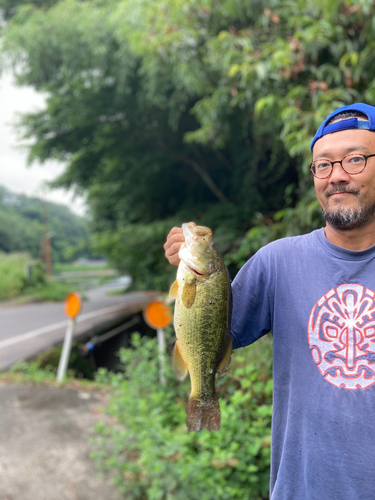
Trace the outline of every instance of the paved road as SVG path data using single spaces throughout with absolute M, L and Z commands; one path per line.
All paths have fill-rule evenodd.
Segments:
M 100 421 L 109 422 L 109 418 L 99 410 L 106 402 L 106 398 L 102 392 L 79 388 L 56 387 L 45 385 L 32 386 L 0 383 L 0 500 L 119 500 L 123 498 L 107 476 L 99 476 L 93 460 L 89 458 L 94 446 L 87 441 L 94 435 L 93 425 Z
M 62 342 L 66 331 L 67 319 L 64 312 L 63 303 L 34 303 L 16 306 L 6 304 L 0 305 L 0 371 L 8 368 L 17 362 L 34 356 L 40 352 Z M 79 336 L 100 322 L 125 312 L 133 313 L 138 311 L 157 296 L 157 292 L 132 292 L 119 295 L 106 295 L 106 288 L 100 288 L 86 292 L 88 300 L 83 302 L 82 310 L 77 320 L 76 336 Z

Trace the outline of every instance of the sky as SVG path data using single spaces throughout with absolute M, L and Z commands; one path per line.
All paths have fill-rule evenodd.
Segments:
M 43 164 L 32 163 L 31 167 L 27 165 L 27 152 L 21 147 L 22 142 L 13 124 L 16 120 L 19 113 L 34 111 L 43 107 L 44 98 L 31 88 L 14 86 L 11 74 L 2 74 L 0 79 L 0 184 L 13 192 L 34 196 L 41 197 L 49 201 L 66 205 L 76 214 L 84 215 L 85 211 L 84 199 L 80 197 L 74 197 L 73 193 L 60 189 L 52 189 L 46 188 L 45 183 L 58 177 L 64 171 L 64 164 L 50 161 Z

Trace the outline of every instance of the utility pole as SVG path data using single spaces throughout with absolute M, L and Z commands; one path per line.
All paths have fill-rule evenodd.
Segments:
M 51 243 L 49 230 L 48 225 L 48 218 L 47 203 L 45 199 L 43 199 L 43 224 L 44 228 L 43 249 L 43 259 L 45 263 L 47 275 L 52 277 L 52 262 Z

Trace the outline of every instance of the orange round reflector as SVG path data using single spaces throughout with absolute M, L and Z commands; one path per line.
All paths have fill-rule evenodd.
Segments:
M 150 327 L 155 329 L 160 328 L 164 328 L 170 325 L 172 318 L 172 314 L 170 308 L 162 301 L 154 301 L 149 303 L 144 311 L 144 318 L 146 322 Z
M 68 295 L 65 300 L 65 312 L 67 316 L 71 318 L 75 318 L 79 313 L 81 309 L 81 300 L 80 296 L 76 293 L 73 292 Z

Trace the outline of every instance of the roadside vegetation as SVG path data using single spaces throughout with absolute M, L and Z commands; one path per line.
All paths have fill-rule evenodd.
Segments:
M 60 386 L 58 385 L 81 387 L 110 391 L 112 389 L 108 385 L 85 378 L 77 378 L 77 373 L 75 369 L 69 368 L 66 373 L 64 380 L 61 383 L 56 381 L 58 364 L 46 364 L 37 357 L 36 359 L 29 361 L 25 361 L 17 363 L 7 371 L 0 373 L 0 381 L 8 383 L 23 384 L 46 384 Z M 58 348 L 56 351 L 60 355 L 60 351 Z
M 31 260 L 29 254 L 20 252 L 11 254 L 0 253 L 0 300 L 4 300 L 13 298 L 21 294 L 25 285 L 26 277 L 26 267 Z
M 90 264 L 70 262 L 56 262 L 53 267 L 54 274 L 57 274 L 69 272 L 77 272 L 93 271 L 98 271 L 109 269 L 108 263 L 98 265 L 94 264 Z
M 15 364 L 7 371 L 0 373 L 0 380 L 15 383 L 37 384 L 40 383 L 56 383 L 57 372 L 62 349 L 62 344 L 42 352 L 29 361 L 21 361 Z M 72 348 L 68 367 L 63 384 L 80 383 L 90 385 L 93 387 L 103 388 L 103 384 L 99 383 L 94 380 L 93 372 L 86 358 L 82 357 L 79 352 L 79 345 L 75 340 L 72 344 Z
M 53 281 L 47 276 L 43 262 L 31 258 L 30 254 L 23 252 L 16 252 L 7 254 L 0 252 L 0 300 L 17 299 L 21 302 L 36 301 L 63 301 L 69 292 L 80 291 L 72 284 Z
M 124 372 L 115 374 L 102 369 L 98 371 L 96 380 L 111 386 L 112 392 L 109 413 L 116 418 L 116 426 L 100 425 L 97 430 L 95 459 L 100 468 L 111 471 L 126 500 L 146 499 L 217 500 L 240 499 L 257 500 L 268 499 L 270 455 L 270 428 L 272 409 L 272 341 L 269 335 L 246 350 L 241 349 L 233 353 L 232 366 L 229 374 L 216 380 L 221 410 L 221 430 L 216 432 L 203 430 L 198 433 L 188 433 L 186 426 L 186 409 L 190 387 L 189 379 L 181 384 L 175 380 L 169 362 L 166 375 L 167 383 L 164 388 L 159 381 L 158 349 L 156 340 L 134 334 L 132 343 L 135 350 L 123 349 L 121 355 Z
M 23 361 L 14 365 L 6 372 L 0 373 L 0 380 L 13 383 L 37 384 L 44 383 L 50 383 L 56 381 L 56 372 L 51 365 L 43 366 L 37 361 Z M 72 380 L 71 376 L 67 375 L 66 381 Z

